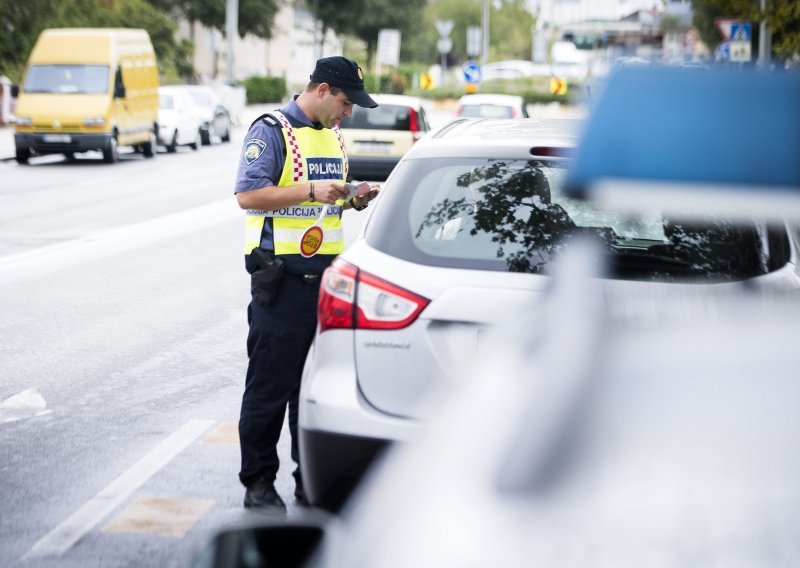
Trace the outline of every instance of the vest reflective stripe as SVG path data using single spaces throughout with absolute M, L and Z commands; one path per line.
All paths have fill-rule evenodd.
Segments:
M 328 172 L 339 171 L 334 177 L 311 177 L 315 181 L 329 180 L 344 182 L 346 174 L 346 158 L 339 134 L 332 129 L 294 128 L 280 111 L 272 111 L 273 115 L 281 122 L 287 152 L 278 187 L 287 187 L 309 182 L 310 169 L 308 160 L 330 164 L 329 168 L 315 170 Z M 300 254 L 300 239 L 305 230 L 316 222 L 320 212 L 320 203 L 305 201 L 298 205 L 273 211 L 247 211 L 245 226 L 245 254 L 250 254 L 254 248 L 260 246 L 266 219 L 272 217 L 273 249 L 276 255 L 285 254 Z M 339 207 L 338 211 L 330 209 L 322 221 L 323 235 L 323 244 L 318 254 L 338 255 L 345 249 L 340 211 L 345 201 L 339 199 L 334 207 Z M 305 214 L 312 209 L 317 211 L 312 217 Z
M 265 216 L 251 215 L 249 210 L 245 217 L 245 254 L 250 254 L 253 250 L 261 245 L 261 238 L 265 220 Z
M 274 230 L 276 247 L 275 254 L 300 254 L 299 242 L 308 227 L 302 228 L 283 228 Z M 317 254 L 339 254 L 338 249 L 339 243 L 343 241 L 344 236 L 341 228 L 332 229 L 323 227 L 323 243 Z
M 296 205 L 271 211 L 251 210 L 247 210 L 246 214 L 250 216 L 271 217 L 279 217 L 305 219 L 311 218 L 315 220 L 319 217 L 323 207 L 322 205 Z M 339 217 L 343 209 L 341 205 L 326 205 L 327 209 L 326 216 L 332 216 Z

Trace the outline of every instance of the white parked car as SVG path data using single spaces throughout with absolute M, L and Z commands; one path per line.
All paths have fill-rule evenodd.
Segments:
M 194 103 L 190 96 L 180 88 L 164 86 L 159 88 L 158 133 L 158 143 L 166 148 L 167 152 L 175 152 L 178 146 L 188 146 L 196 151 L 201 143 L 200 130 L 202 119 L 200 115 L 201 111 Z
M 201 110 L 202 123 L 200 129 L 202 145 L 210 145 L 218 141 L 229 142 L 231 138 L 232 120 L 229 110 L 224 105 L 218 95 L 211 87 L 203 85 L 182 85 L 178 87 L 190 95 L 194 102 Z
M 800 245 L 796 228 L 784 219 L 768 220 L 745 212 L 735 217 L 716 207 L 686 215 L 680 209 L 703 190 L 698 181 L 718 177 L 732 184 L 778 183 L 792 188 L 792 140 L 800 136 L 788 127 L 767 141 L 765 133 L 743 141 L 731 135 L 726 152 L 716 155 L 731 126 L 716 98 L 717 83 L 733 83 L 753 97 L 757 80 L 750 75 L 700 76 L 692 70 L 673 69 L 673 74 L 613 80 L 586 125 L 563 119 L 460 119 L 432 131 L 407 152 L 385 184 L 359 237 L 322 276 L 319 305 L 319 327 L 304 369 L 299 403 L 300 461 L 306 493 L 312 503 L 334 510 L 372 456 L 388 443 L 412 436 L 424 415 L 420 405 L 432 387 L 458 378 L 490 328 L 511 317 L 550 286 L 551 264 L 583 236 L 599 243 L 608 269 L 605 281 L 609 294 L 625 296 L 664 282 L 673 293 L 700 285 L 710 289 L 746 286 L 763 291 L 800 290 Z M 641 179 L 650 172 L 659 176 L 654 187 L 681 175 L 678 199 L 655 199 L 654 207 L 630 210 L 635 197 L 654 194 Z M 565 184 L 576 169 L 576 185 L 628 191 L 617 207 L 565 193 Z M 704 120 L 713 132 L 714 143 L 702 144 L 682 140 L 685 129 Z M 649 105 L 653 97 L 660 96 L 661 111 L 654 116 Z M 580 133 L 590 141 L 571 158 Z M 791 122 L 765 117 L 771 129 Z M 618 105 L 610 95 L 623 97 L 627 103 Z M 634 178 L 617 181 L 626 171 Z M 700 98 L 694 108 L 688 98 Z M 650 128 L 637 126 L 646 119 Z
M 456 117 L 473 118 L 525 118 L 529 117 L 523 97 L 517 95 L 495 94 L 469 94 L 463 96 L 459 99 L 455 113 Z

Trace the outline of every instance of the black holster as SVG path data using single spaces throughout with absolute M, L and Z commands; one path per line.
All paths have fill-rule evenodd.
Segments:
M 284 270 L 284 261 L 280 256 L 275 256 L 273 252 L 260 248 L 254 248 L 250 255 L 251 292 L 253 299 L 264 305 L 271 305 L 276 298 Z

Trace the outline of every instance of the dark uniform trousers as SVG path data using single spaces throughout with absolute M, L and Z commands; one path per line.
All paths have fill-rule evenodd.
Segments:
M 299 464 L 297 431 L 299 390 L 302 370 L 317 325 L 317 303 L 320 281 L 320 277 L 310 277 L 284 272 L 276 298 L 271 305 L 266 306 L 252 299 L 248 309 L 249 332 L 247 342 L 249 361 L 239 423 L 239 428 L 242 462 L 239 477 L 245 486 L 262 477 L 274 480 L 279 467 L 277 448 L 288 404 L 291 439 L 291 458 Z

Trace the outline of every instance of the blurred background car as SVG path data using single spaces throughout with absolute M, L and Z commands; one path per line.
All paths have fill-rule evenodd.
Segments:
M 389 443 L 412 436 L 422 417 L 421 405 L 432 387 L 463 375 L 468 355 L 480 347 L 484 335 L 548 288 L 551 263 L 584 237 L 596 241 L 603 253 L 608 294 L 634 294 L 649 286 L 666 283 L 674 294 L 700 285 L 709 289 L 746 286 L 769 293 L 800 290 L 800 244 L 796 227 L 784 217 L 763 218 L 745 206 L 733 216 L 727 208 L 735 201 L 730 195 L 691 210 L 693 195 L 703 193 L 697 180 L 719 179 L 756 186 L 771 179 L 792 187 L 792 160 L 788 159 L 798 133 L 786 132 L 769 143 L 775 156 L 765 159 L 763 135 L 729 144 L 723 162 L 714 154 L 722 143 L 693 145 L 695 156 L 673 148 L 685 129 L 701 123 L 698 114 L 725 138 L 731 128 L 709 108 L 720 77 L 697 83 L 694 70 L 673 69 L 681 76 L 650 76 L 651 68 L 623 68 L 629 72 L 648 71 L 635 79 L 622 73 L 600 102 L 614 106 L 613 114 L 597 109 L 586 123 L 562 119 L 457 120 L 431 132 L 402 158 L 373 206 L 360 238 L 323 274 L 319 302 L 319 327 L 304 369 L 300 397 L 299 430 L 303 483 L 310 503 L 336 511 L 375 455 Z M 564 189 L 569 175 L 573 186 L 627 190 L 614 206 Z M 677 182 L 672 199 L 650 198 L 644 208 L 631 209 L 637 195 L 652 197 L 665 181 Z M 661 111 L 653 117 L 641 95 L 655 88 L 663 98 Z M 673 91 L 687 88 L 684 79 L 694 84 L 692 95 L 703 103 L 693 107 Z M 748 172 L 733 172 L 722 163 L 744 152 L 752 153 L 738 161 Z M 634 169 L 637 177 L 626 183 L 624 168 Z M 783 109 L 782 115 L 796 116 L 797 110 Z M 647 170 L 657 177 L 646 185 Z M 761 114 L 775 131 L 775 120 Z M 617 111 L 615 97 L 626 101 Z M 753 157 L 759 156 L 758 168 L 752 168 Z M 654 131 L 665 137 L 653 141 Z
M 242 85 L 236 84 L 231 84 L 215 81 L 207 84 L 217 93 L 221 103 L 228 111 L 232 122 L 235 126 L 241 124 L 241 119 L 246 106 L 246 90 Z
M 186 145 L 196 151 L 201 143 L 200 129 L 202 124 L 201 111 L 194 103 L 191 97 L 183 89 L 164 86 L 158 88 L 159 98 L 158 123 L 158 142 L 170 153 L 175 152 L 178 146 Z
M 421 99 L 407 96 L 381 94 L 372 97 L 380 105 L 373 109 L 353 106 L 351 117 L 346 117 L 341 120 L 340 126 L 347 150 L 349 165 L 349 177 L 353 179 L 376 181 L 385 180 L 403 155 L 408 151 L 411 146 L 430 130 L 430 125 Z
M 472 118 L 525 118 L 529 117 L 524 99 L 520 96 L 516 95 L 494 94 L 468 94 L 461 97 L 458 102 L 455 113 L 455 117 Z
M 181 85 L 180 88 L 190 95 L 196 105 L 201 109 L 202 123 L 200 130 L 202 145 L 210 145 L 218 140 L 222 142 L 229 142 L 231 137 L 232 121 L 229 111 L 223 105 L 217 94 L 211 87 L 204 85 Z

